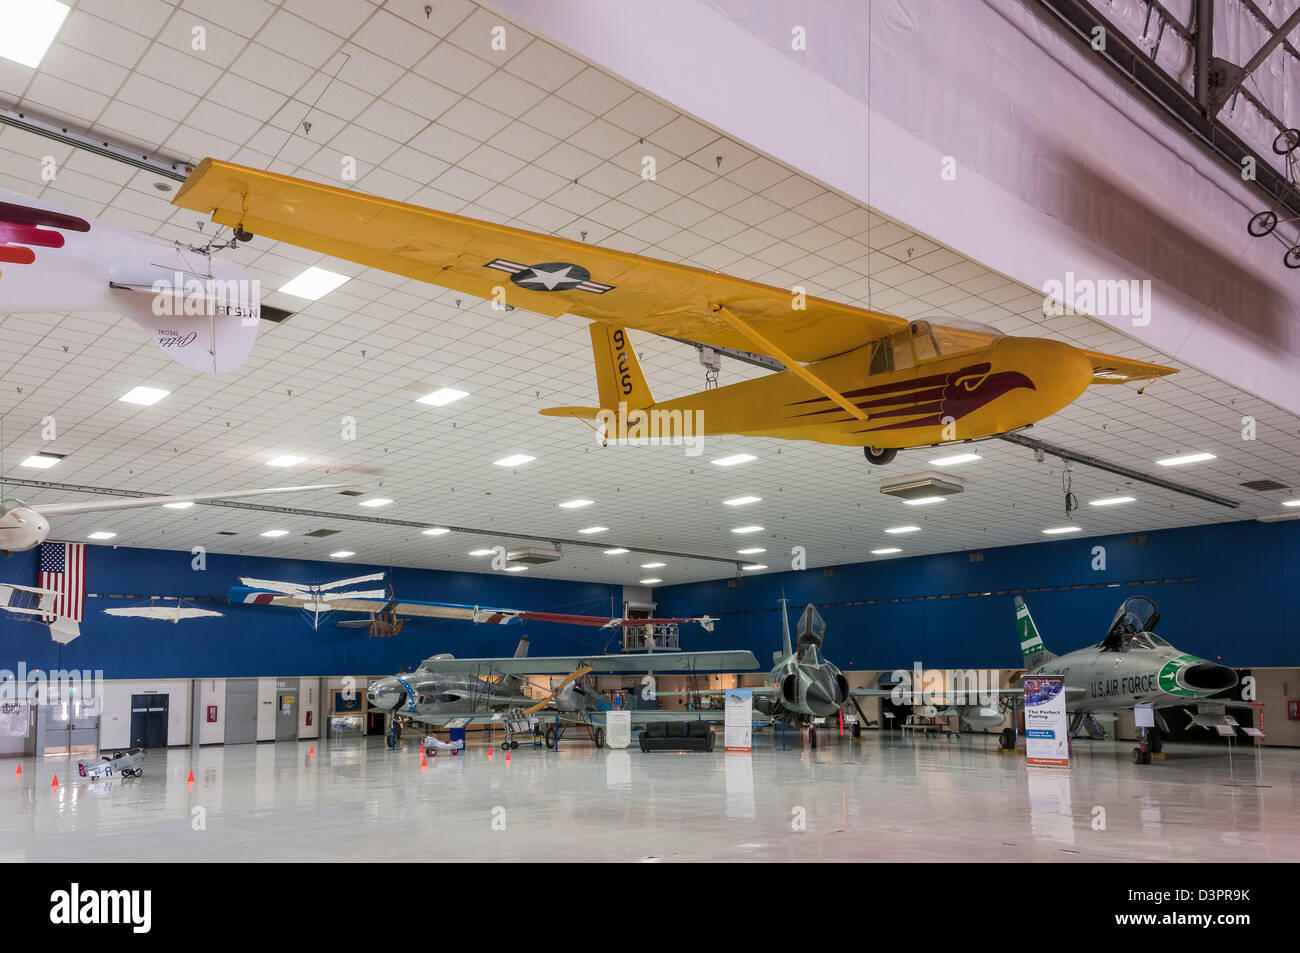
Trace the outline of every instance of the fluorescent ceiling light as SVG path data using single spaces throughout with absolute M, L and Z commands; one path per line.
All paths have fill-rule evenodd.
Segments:
M 56 0 L 0 0 L 0 22 L 5 26 L 0 35 L 0 56 L 34 69 L 38 67 L 69 11 L 69 6 Z
M 724 505 L 733 506 L 738 506 L 745 505 L 761 501 L 761 498 L 756 496 L 743 496 L 723 501 Z
M 87 539 L 96 540 L 107 540 L 116 537 L 117 533 L 114 532 L 98 531 L 89 534 Z
M 594 501 L 583 499 L 576 499 L 556 504 L 559 508 L 572 509 L 582 508 L 589 505 L 593 505 Z
M 889 547 L 887 548 L 874 549 L 869 552 L 874 555 L 885 555 L 898 553 L 902 551 L 900 548 L 894 547 Z
M 650 562 L 652 563 L 641 564 L 640 568 L 649 569 L 662 568 L 666 566 L 666 563 L 662 562 Z
M 362 501 L 357 505 L 365 507 L 372 508 L 380 507 L 391 504 L 394 500 L 387 498 L 378 497 Z
M 449 528 L 435 527 L 421 531 L 423 535 L 434 536 L 438 536 L 446 534 L 450 532 Z
M 494 465 L 505 467 L 516 467 L 533 461 L 537 458 L 526 454 L 514 454 L 498 460 L 494 461 Z
M 261 536 L 271 538 L 277 538 L 289 535 L 289 531 L 281 530 L 270 530 L 272 531 L 267 531 L 260 534 Z
M 608 531 L 608 527 L 602 526 L 592 526 L 580 529 L 577 532 L 581 534 L 587 534 L 587 535 L 600 533 Z
M 740 453 L 717 459 L 711 461 L 712 464 L 720 466 L 731 466 L 752 461 L 758 459 L 753 455 L 744 453 Z
M 743 571 L 754 571 L 769 568 L 763 564 L 749 564 L 741 567 Z
M 466 397 L 469 393 L 457 389 L 444 387 L 418 398 L 416 402 L 433 406 L 444 406 Z
M 936 466 L 949 466 L 978 461 L 982 458 L 978 454 L 970 453 L 962 453 L 949 456 L 933 459 L 927 462 L 931 465 Z
M 625 548 L 614 548 L 603 551 L 605 555 L 619 555 L 628 553 L 630 551 Z
M 138 386 L 120 397 L 118 401 L 144 406 L 152 406 L 170 394 L 170 391 L 162 389 L 142 386 Z
M 468 555 L 476 557 L 490 555 L 495 551 L 490 548 L 481 548 L 469 552 Z
M 766 549 L 761 547 L 752 547 L 739 550 L 737 552 L 742 555 L 751 555 L 760 554 L 766 552 Z
M 192 507 L 196 504 L 192 501 L 182 501 L 180 502 L 176 502 L 163 504 L 164 508 L 179 509 L 187 509 Z
M 1107 506 L 1120 504 L 1134 502 L 1136 498 L 1129 496 L 1119 496 L 1115 497 L 1107 498 L 1089 501 L 1089 505 L 1096 506 Z
M 1041 532 L 1046 535 L 1059 535 L 1072 533 L 1082 531 L 1082 527 L 1076 526 L 1069 526 L 1065 527 L 1060 527 L 1045 529 Z
M 663 581 L 658 578 L 649 578 L 640 580 L 639 583 L 643 585 L 649 585 L 659 583 Z
M 1296 499 L 1298 500 L 1285 501 L 1282 505 L 1289 507 L 1300 507 L 1300 499 Z
M 355 555 L 355 552 L 351 551 L 342 550 L 329 554 L 330 558 L 347 558 Z
M 908 525 L 907 526 L 903 526 L 888 528 L 884 530 L 885 533 L 895 535 L 916 532 L 920 531 L 920 526 Z
M 62 457 L 43 454 L 36 454 L 25 459 L 19 466 L 37 469 L 45 469 L 57 464 Z
M 732 534 L 748 534 L 763 531 L 764 527 L 756 525 L 750 525 L 731 529 Z
M 277 290 L 290 295 L 311 300 L 317 300 L 336 289 L 350 279 L 346 276 L 313 266 L 307 269 Z
M 504 571 L 511 572 L 516 572 L 525 571 L 530 567 L 522 565 L 515 565 L 511 566 L 507 566 Z
M 903 501 L 905 505 L 925 505 L 943 501 L 944 497 L 940 496 L 928 496 Z
M 1215 459 L 1216 455 L 1206 452 L 1197 452 L 1194 453 L 1166 458 L 1155 461 L 1157 465 L 1164 466 L 1178 466 Z
M 267 461 L 268 466 L 283 468 L 293 467 L 303 462 L 305 458 L 291 455 L 281 455 Z

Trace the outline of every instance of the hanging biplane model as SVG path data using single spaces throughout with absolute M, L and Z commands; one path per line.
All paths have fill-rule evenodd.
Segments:
M 392 636 L 401 630 L 401 617 L 441 619 L 499 625 L 525 621 L 532 621 L 601 628 L 618 628 L 695 623 L 711 633 L 716 619 L 707 615 L 677 618 L 632 618 L 559 613 L 465 605 L 441 602 L 395 599 L 392 588 L 384 589 L 338 591 L 340 587 L 384 580 L 383 572 L 321 584 L 282 582 L 240 577 L 241 586 L 231 588 L 230 602 L 297 608 L 307 612 L 313 619 L 313 628 L 318 627 L 321 615 L 326 612 L 367 613 L 368 619 L 338 621 L 337 626 L 370 629 L 371 636 Z
M 122 509 L 166 506 L 175 504 L 225 500 L 262 495 L 330 489 L 339 489 L 359 485 L 354 483 L 332 484 L 147 497 L 111 497 L 111 491 L 103 491 L 111 498 L 84 502 L 30 505 L 20 500 L 11 498 L 0 499 L 0 551 L 7 555 L 37 548 L 48 536 L 50 531 L 49 516 L 68 516 L 91 512 L 113 511 Z
M 1024 428 L 1072 403 L 1089 385 L 1144 381 L 1175 372 L 1172 368 L 1100 353 L 1043 338 L 1004 336 L 994 329 L 956 319 L 908 319 L 699 269 L 407 204 L 207 158 L 191 174 L 172 201 L 240 230 L 552 317 L 567 313 L 590 319 L 600 407 L 557 407 L 541 413 L 601 422 L 605 439 L 625 440 L 651 431 L 662 439 L 702 413 L 702 435 L 739 434 L 861 447 L 871 463 L 886 464 L 903 448 L 988 438 Z M 753 379 L 657 403 L 642 374 L 626 328 L 713 347 L 768 355 L 786 369 Z
M 83 217 L 69 210 L 16 193 L 0 190 L 0 313 L 84 311 L 116 313 L 128 317 L 150 334 L 163 354 L 191 369 L 206 373 L 226 373 L 240 366 L 253 346 L 262 316 L 284 321 L 291 312 L 261 306 L 259 286 L 238 263 L 214 257 L 213 252 L 233 248 L 244 239 L 237 233 L 227 240 L 193 247 L 132 231 L 106 221 Z
M 49 589 L 4 583 L 0 583 L 0 613 L 11 613 L 23 621 L 34 621 L 38 619 L 48 624 L 53 641 L 66 645 L 80 635 L 79 623 L 73 618 L 59 615 L 56 608 L 61 594 Z

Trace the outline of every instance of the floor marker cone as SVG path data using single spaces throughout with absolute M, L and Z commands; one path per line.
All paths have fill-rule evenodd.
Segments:
M 52 788 L 57 788 L 59 783 L 58 781 L 57 774 L 53 777 L 52 784 Z
M 422 767 L 426 766 L 427 762 L 426 757 L 423 753 L 421 759 L 421 765 Z
M 187 780 L 187 783 L 192 784 L 194 783 L 194 778 L 192 770 L 189 773 Z
M 309 756 L 314 756 L 314 745 L 309 748 Z
M 16 775 L 21 777 L 22 773 L 22 769 L 21 765 L 18 765 L 16 771 Z

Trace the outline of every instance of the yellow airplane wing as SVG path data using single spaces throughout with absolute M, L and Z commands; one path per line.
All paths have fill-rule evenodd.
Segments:
M 1149 380 L 1178 372 L 1175 368 L 1127 359 L 1099 352 L 1080 349 L 1082 354 L 1091 361 L 1093 368 L 1093 384 L 1118 384 L 1130 381 Z
M 847 351 L 907 326 L 906 319 L 810 296 L 802 310 L 795 310 L 792 292 L 720 274 L 442 212 L 207 158 L 194 170 L 173 200 L 176 205 L 210 215 L 218 223 L 375 268 L 489 299 L 497 287 L 506 289 L 505 304 L 552 316 L 568 314 L 718 346 L 753 350 L 755 332 L 788 357 L 807 363 Z

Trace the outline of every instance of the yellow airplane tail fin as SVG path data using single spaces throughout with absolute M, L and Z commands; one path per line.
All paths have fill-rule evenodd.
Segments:
M 618 413 L 619 403 L 626 403 L 628 411 L 646 409 L 654 404 L 654 399 L 642 372 L 625 328 L 602 322 L 592 322 L 590 328 L 600 407 Z

